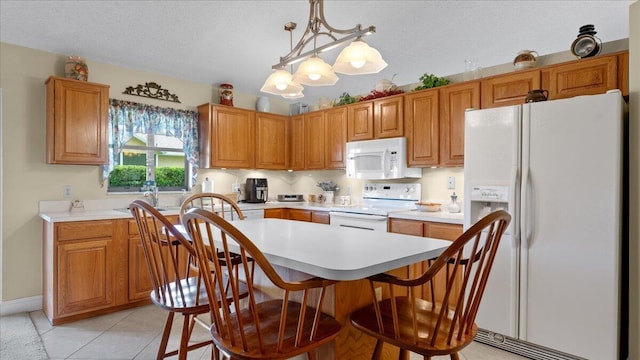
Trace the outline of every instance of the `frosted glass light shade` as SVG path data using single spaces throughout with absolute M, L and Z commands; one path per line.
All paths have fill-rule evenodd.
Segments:
M 278 69 L 271 74 L 267 79 L 261 89 L 262 92 L 278 95 L 288 94 L 301 92 L 304 88 L 300 85 L 293 81 L 293 76 L 287 71 L 283 69 Z
M 377 73 L 386 67 L 387 63 L 383 60 L 379 51 L 371 47 L 362 40 L 355 40 L 347 47 L 342 50 L 333 66 L 333 70 L 336 72 L 349 75 L 366 74 L 370 74 Z
M 300 92 L 292 93 L 282 94 L 281 96 L 286 99 L 295 99 L 304 97 L 304 95 L 301 90 Z
M 334 85 L 339 79 L 332 69 L 330 65 L 325 62 L 318 56 L 315 55 L 302 62 L 293 76 L 294 81 L 305 85 L 314 86 L 327 86 Z

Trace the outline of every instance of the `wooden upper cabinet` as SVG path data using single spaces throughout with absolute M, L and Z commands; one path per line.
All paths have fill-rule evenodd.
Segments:
M 437 166 L 439 162 L 439 94 L 438 88 L 409 93 L 405 97 L 404 123 L 407 140 L 407 161 L 409 166 Z
M 374 109 L 372 100 L 364 102 L 352 104 L 347 106 L 348 115 L 347 117 L 348 121 L 347 132 L 348 132 L 347 141 L 353 141 L 370 140 L 374 139 L 373 110 Z
M 100 165 L 108 163 L 108 146 L 107 142 L 109 94 L 109 86 L 105 85 L 51 76 L 46 82 L 46 150 L 46 162 L 52 164 Z
M 618 87 L 621 91 L 623 96 L 629 96 L 629 55 L 628 51 L 618 54 L 618 64 L 617 68 L 618 72 Z
M 304 124 L 305 142 L 304 147 L 305 169 L 325 169 L 325 126 L 324 111 L 317 111 L 315 112 L 304 114 Z
M 464 166 L 464 133 L 465 111 L 470 108 L 478 109 L 480 105 L 480 81 L 455 84 L 441 88 L 439 95 L 440 99 L 440 123 L 439 127 L 440 143 L 439 164 L 443 166 Z
M 324 111 L 325 131 L 325 168 L 330 169 L 342 169 L 346 167 L 346 152 L 347 130 L 347 107 L 337 107 Z
M 535 70 L 519 71 L 512 73 L 492 77 L 481 80 L 481 107 L 486 108 L 522 104 L 524 103 L 528 92 L 532 90 L 541 88 L 541 79 L 540 70 Z
M 377 139 L 381 138 L 400 137 L 404 136 L 404 124 L 403 105 L 404 95 L 396 95 L 385 98 L 373 100 L 374 111 L 373 109 L 374 121 L 374 137 Z
M 198 107 L 200 131 L 201 166 L 205 168 L 234 168 L 251 169 L 255 167 L 254 151 L 255 153 L 255 112 L 223 105 L 204 104 Z
M 549 99 L 558 99 L 572 97 L 582 95 L 591 95 L 604 93 L 609 90 L 618 88 L 618 55 L 609 55 L 585 59 L 563 64 L 550 66 L 542 69 L 542 89 L 547 89 L 549 92 Z
M 290 168 L 293 170 L 304 170 L 305 166 L 305 143 L 304 120 L 304 116 L 302 115 L 291 116 L 290 123 Z
M 284 116 L 261 112 L 256 112 L 256 168 L 261 169 L 284 170 L 289 169 L 289 146 L 288 139 L 290 138 L 289 131 L 289 116 Z

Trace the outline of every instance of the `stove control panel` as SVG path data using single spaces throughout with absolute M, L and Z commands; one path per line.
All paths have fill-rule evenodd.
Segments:
M 363 186 L 363 198 L 367 199 L 379 199 L 402 200 L 412 200 L 419 201 L 421 197 L 421 184 L 417 183 L 365 183 Z

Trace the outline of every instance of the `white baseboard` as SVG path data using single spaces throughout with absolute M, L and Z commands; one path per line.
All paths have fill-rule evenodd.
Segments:
M 19 313 L 24 312 L 29 312 L 43 309 L 42 308 L 42 303 L 43 299 L 42 295 L 34 296 L 33 297 L 23 298 L 7 301 L 0 301 L 0 315 L 7 315 Z

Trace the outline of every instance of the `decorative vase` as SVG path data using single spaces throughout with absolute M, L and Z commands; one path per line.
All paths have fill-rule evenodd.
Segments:
M 79 56 L 69 56 L 65 63 L 65 77 L 83 81 L 88 81 L 88 67 L 84 58 Z
M 525 103 L 529 103 L 542 101 L 546 101 L 548 98 L 548 92 L 547 90 L 539 89 L 535 89 L 537 90 L 533 90 L 529 91 L 525 99 Z
M 233 84 L 223 83 L 220 86 L 220 104 L 224 105 L 233 106 Z
M 323 194 L 324 202 L 328 204 L 333 204 L 334 200 L 334 191 L 323 191 L 322 196 Z
M 260 112 L 269 112 L 270 110 L 270 101 L 268 97 L 262 96 L 258 98 L 256 104 L 256 110 Z

